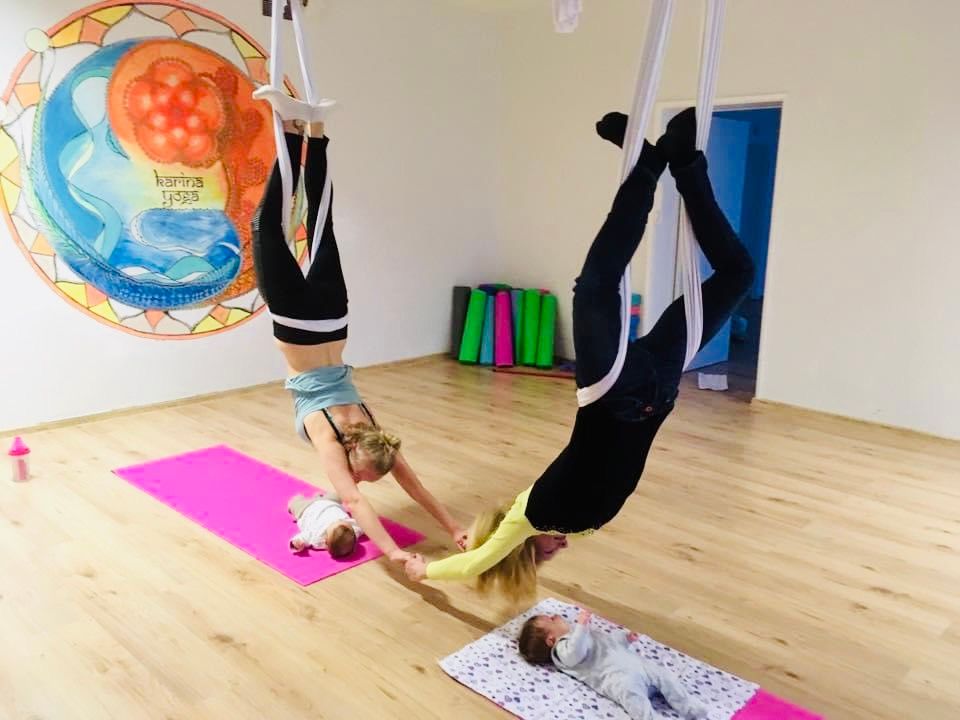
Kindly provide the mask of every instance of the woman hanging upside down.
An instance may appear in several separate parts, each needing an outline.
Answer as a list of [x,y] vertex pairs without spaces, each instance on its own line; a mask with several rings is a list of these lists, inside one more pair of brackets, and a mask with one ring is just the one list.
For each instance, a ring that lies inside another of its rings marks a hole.
[[[424,486],[399,451],[400,440],[380,428],[352,382],[352,369],[342,362],[347,336],[347,293],[329,209],[333,192],[324,197],[328,138],[324,135],[323,116],[331,101],[315,107],[296,100],[268,85],[255,92],[255,98],[267,100],[284,119],[286,144],[294,173],[294,188],[298,182],[304,125],[307,129],[307,154],[304,175],[307,208],[308,267],[304,273],[287,244],[282,223],[284,195],[279,165],[273,169],[260,207],[253,220],[253,254],[260,291],[272,316],[274,335],[288,367],[286,387],[293,394],[298,434],[315,447],[338,497],[369,538],[393,561],[404,562],[412,556],[399,548],[385,529],[371,505],[358,490],[358,483],[377,481],[390,471],[404,491],[432,515],[462,548],[467,534]],[[319,244],[314,248],[314,232],[322,211],[323,223]]]
[[[498,585],[504,593],[516,599],[534,593],[538,565],[565,547],[567,534],[590,534],[614,519],[637,485],[656,434],[674,406],[685,359],[686,325],[682,298],[670,305],[649,334],[629,344],[625,365],[614,386],[598,400],[579,408],[569,443],[534,484],[519,494],[512,504],[478,516],[470,533],[467,553],[428,563],[418,554],[407,561],[406,572],[411,579],[462,580],[478,577],[481,589]],[[573,322],[578,388],[590,387],[604,377],[613,366],[621,341],[621,315],[620,280],[641,240],[660,175],[669,163],[700,246],[715,271],[703,284],[703,344],[709,341],[728,319],[753,282],[753,263],[717,204],[707,174],[706,157],[695,149],[696,119],[693,107],[674,118],[655,147],[645,141],[638,164],[616,194],[610,213],[589,250],[574,291]],[[622,147],[628,118],[612,112],[597,124],[598,134]]]

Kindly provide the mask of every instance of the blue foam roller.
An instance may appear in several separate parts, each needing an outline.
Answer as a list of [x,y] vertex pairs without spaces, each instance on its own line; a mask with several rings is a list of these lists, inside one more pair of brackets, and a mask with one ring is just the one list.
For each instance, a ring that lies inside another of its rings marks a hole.
[[486,303],[479,364],[484,365],[492,365],[494,361],[494,332],[495,298],[493,295],[488,295],[486,299]]

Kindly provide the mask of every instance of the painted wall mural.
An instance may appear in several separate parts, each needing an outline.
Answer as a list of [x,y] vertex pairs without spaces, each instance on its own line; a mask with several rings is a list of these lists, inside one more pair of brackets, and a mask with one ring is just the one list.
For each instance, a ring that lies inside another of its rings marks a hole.
[[[132,334],[165,339],[203,336],[237,326],[263,310],[256,286],[250,249],[250,223],[276,155],[268,106],[250,99],[256,82],[267,81],[266,55],[256,42],[226,19],[178,0],[145,4],[105,2],[84,9],[46,31],[33,28],[25,35],[28,51],[4,92],[0,138],[0,200],[14,239],[42,277],[66,299],[99,320]],[[292,244],[299,257],[305,252],[305,231],[301,222]]]

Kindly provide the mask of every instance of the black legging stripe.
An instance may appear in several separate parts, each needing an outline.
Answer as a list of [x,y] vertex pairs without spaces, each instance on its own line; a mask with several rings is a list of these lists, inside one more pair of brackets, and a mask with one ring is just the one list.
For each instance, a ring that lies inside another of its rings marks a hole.
[[[307,205],[307,231],[308,253],[313,259],[306,276],[287,244],[283,230],[283,189],[279,166],[275,165],[259,208],[252,221],[253,257],[260,291],[273,317],[274,336],[281,341],[302,345],[318,344],[347,338],[347,292],[333,229],[332,210],[327,213],[319,245],[314,251],[313,242],[328,168],[327,153],[328,138],[309,138],[304,173],[304,182]],[[294,187],[299,180],[303,138],[298,134],[286,134],[285,139],[293,170]],[[318,326],[338,326],[331,330],[317,330]]]

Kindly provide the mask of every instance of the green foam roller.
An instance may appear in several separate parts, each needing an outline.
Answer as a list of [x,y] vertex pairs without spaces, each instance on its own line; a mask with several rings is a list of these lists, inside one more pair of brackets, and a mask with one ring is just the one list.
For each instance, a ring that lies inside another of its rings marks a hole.
[[477,363],[479,359],[487,300],[487,294],[483,291],[474,289],[471,292],[465,320],[459,355],[459,361],[465,363]]
[[451,335],[450,356],[456,358],[459,356],[467,310],[469,303],[472,288],[464,286],[454,286],[453,293],[451,319]]
[[536,367],[546,369],[553,367],[554,351],[555,328],[557,309],[557,297],[551,294],[547,294],[542,297],[538,341],[536,357]]
[[523,315],[521,364],[533,367],[536,363],[539,335],[541,300],[541,294],[539,290],[533,289],[524,290],[523,307]]

